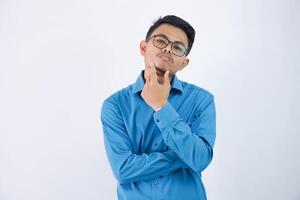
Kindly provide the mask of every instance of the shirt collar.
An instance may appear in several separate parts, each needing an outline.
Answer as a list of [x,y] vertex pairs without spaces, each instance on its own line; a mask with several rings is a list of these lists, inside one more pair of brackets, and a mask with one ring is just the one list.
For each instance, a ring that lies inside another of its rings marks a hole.
[[[136,81],[133,85],[133,87],[132,92],[135,93],[142,91],[144,86],[144,77],[143,79],[144,73],[144,69],[140,74]],[[182,84],[181,82],[177,77],[175,74],[174,75],[171,82],[171,89],[174,89],[180,91],[182,94],[183,90]]]

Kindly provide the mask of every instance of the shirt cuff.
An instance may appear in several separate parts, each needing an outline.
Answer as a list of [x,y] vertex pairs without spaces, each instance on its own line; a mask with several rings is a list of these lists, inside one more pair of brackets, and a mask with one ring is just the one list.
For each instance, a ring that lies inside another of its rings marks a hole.
[[161,130],[169,126],[174,122],[178,120],[180,117],[176,110],[175,110],[169,102],[168,102],[158,111],[153,114],[154,120],[159,129]]

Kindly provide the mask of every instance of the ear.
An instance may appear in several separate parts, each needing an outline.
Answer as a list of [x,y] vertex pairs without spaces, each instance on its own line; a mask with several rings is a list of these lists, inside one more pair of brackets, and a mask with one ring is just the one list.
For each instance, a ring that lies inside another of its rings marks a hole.
[[140,42],[140,51],[141,55],[143,55],[144,57],[146,50],[147,42],[143,40]]
[[182,62],[182,64],[179,69],[179,71],[180,71],[185,68],[188,64],[189,63],[189,59],[187,58],[185,58]]

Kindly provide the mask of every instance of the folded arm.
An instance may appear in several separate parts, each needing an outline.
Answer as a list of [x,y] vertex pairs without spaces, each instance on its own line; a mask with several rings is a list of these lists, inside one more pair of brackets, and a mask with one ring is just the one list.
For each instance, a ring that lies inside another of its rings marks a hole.
[[117,101],[113,98],[110,98],[104,101],[101,112],[101,119],[103,128],[105,149],[114,175],[120,183],[126,183],[140,181],[150,180],[156,177],[172,173],[179,168],[187,167],[185,163],[181,161],[173,150],[169,150],[165,152],[155,152],[148,154],[134,154],[131,141],[127,133],[121,113],[118,107]]
[[213,155],[213,147],[215,139],[216,129],[216,119],[214,99],[212,95],[208,95],[205,101],[204,105],[199,108],[194,115],[192,123],[190,125],[183,121],[180,116],[172,106],[172,105],[168,103],[160,110],[154,114],[154,119],[162,134],[165,144],[171,149],[175,151],[179,158],[187,164],[192,169],[197,172],[201,172],[208,166],[212,159]]

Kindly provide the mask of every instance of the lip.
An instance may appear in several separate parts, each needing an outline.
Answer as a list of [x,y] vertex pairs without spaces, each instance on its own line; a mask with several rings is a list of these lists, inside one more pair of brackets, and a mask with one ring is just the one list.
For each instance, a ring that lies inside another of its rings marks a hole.
[[160,54],[158,57],[164,61],[168,62],[172,61],[170,62],[173,62],[173,60],[171,56],[167,54]]

